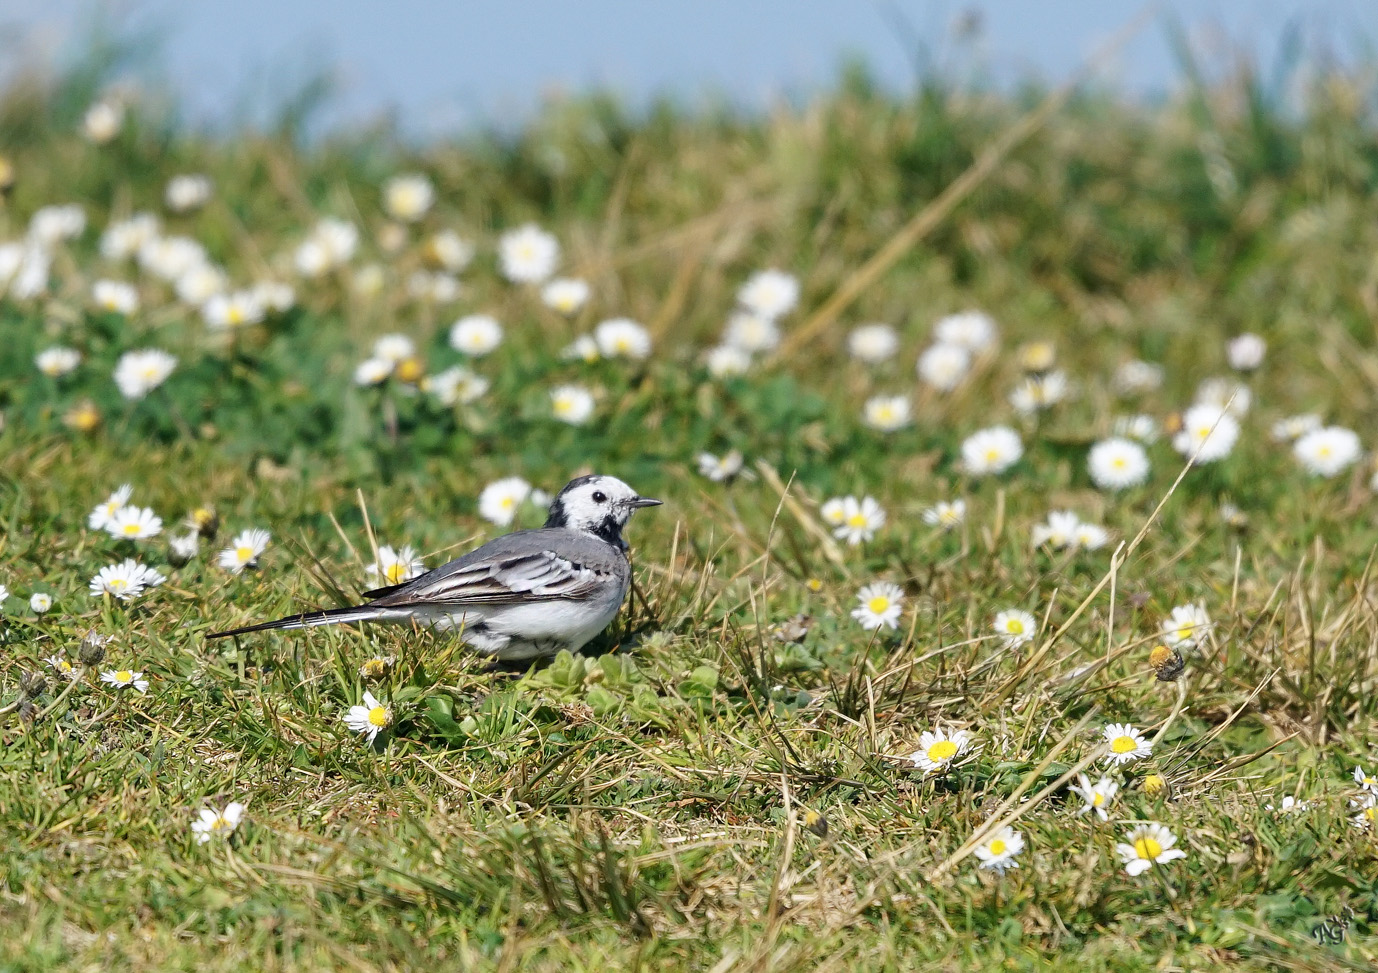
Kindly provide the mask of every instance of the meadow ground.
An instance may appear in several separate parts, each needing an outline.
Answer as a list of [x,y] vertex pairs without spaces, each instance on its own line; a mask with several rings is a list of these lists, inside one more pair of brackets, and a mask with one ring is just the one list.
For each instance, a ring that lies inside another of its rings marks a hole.
[[[1373,75],[1239,76],[1151,108],[1083,92],[1057,111],[922,234],[910,223],[1038,98],[952,90],[935,81],[903,101],[873,92],[859,74],[811,106],[758,118],[661,108],[632,119],[598,98],[555,103],[521,133],[408,148],[384,129],[303,144],[293,129],[211,137],[188,131],[151,97],[120,104],[92,72],[17,84],[0,99],[0,147],[12,182],[0,212],[0,581],[7,587],[0,669],[0,967],[7,969],[1032,969],[1371,969],[1375,961],[1378,621],[1373,573],[1378,315],[1378,164]],[[630,524],[637,588],[620,620],[582,656],[497,671],[434,634],[380,626],[206,641],[207,632],[340,601],[414,569],[406,544],[430,567],[513,525],[538,525],[540,494],[595,469],[667,501]],[[345,720],[370,692],[362,723],[381,730],[371,743]]]

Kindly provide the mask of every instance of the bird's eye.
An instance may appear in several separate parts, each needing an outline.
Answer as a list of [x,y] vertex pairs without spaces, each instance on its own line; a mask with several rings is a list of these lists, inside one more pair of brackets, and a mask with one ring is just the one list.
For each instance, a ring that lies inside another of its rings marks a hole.
[[600,504],[607,502],[607,495],[601,491],[595,491],[592,496],[593,502]]

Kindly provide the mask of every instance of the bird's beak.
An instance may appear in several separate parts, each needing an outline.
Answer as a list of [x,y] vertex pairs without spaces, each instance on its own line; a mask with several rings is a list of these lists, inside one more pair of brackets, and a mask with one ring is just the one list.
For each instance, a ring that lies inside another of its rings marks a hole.
[[627,505],[632,508],[637,508],[661,505],[663,501],[656,499],[637,496],[627,501]]

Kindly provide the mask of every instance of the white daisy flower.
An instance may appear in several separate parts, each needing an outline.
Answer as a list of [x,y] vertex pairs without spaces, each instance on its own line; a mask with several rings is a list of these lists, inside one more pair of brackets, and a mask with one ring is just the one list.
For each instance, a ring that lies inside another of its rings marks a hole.
[[889,396],[880,395],[868,399],[864,405],[863,420],[867,426],[882,432],[891,432],[909,425],[911,420],[911,404],[909,398],[903,395]]
[[1013,860],[1026,847],[1021,833],[1014,831],[1009,825],[998,830],[977,848],[974,853],[980,861],[980,868],[990,869],[1001,875],[1008,869],[1018,867],[1018,863]]
[[383,195],[384,210],[393,218],[405,222],[413,222],[422,218],[432,206],[435,196],[433,184],[426,176],[419,174],[405,174],[392,177],[384,184]]
[[1187,409],[1182,418],[1182,429],[1173,437],[1173,447],[1183,456],[1189,458],[1195,456],[1194,463],[1201,464],[1217,461],[1230,454],[1238,438],[1240,427],[1236,418],[1217,405],[1209,403],[1199,403]]
[[1152,416],[1145,414],[1121,416],[1114,421],[1113,431],[1116,437],[1132,439],[1144,444],[1153,444],[1159,437],[1159,424]]
[[127,483],[122,485],[92,511],[88,518],[88,527],[93,530],[103,530],[118,511],[127,505],[132,493],[132,486]]
[[435,264],[452,273],[457,273],[465,269],[472,260],[475,252],[474,245],[463,238],[453,230],[441,230],[431,236],[425,246],[426,256]]
[[993,623],[993,630],[1002,637],[1004,649],[1012,649],[1031,642],[1037,636],[1038,622],[1032,614],[1018,609],[1008,609],[997,614]]
[[840,539],[844,539],[853,546],[872,540],[876,531],[886,523],[886,513],[873,498],[868,496],[859,501],[854,497],[844,498],[843,517],[841,524],[834,530],[834,536]]
[[843,525],[847,515],[847,501],[852,498],[835,497],[828,500],[821,505],[820,514],[823,520],[830,525],[836,527]]
[[998,329],[992,317],[982,312],[972,310],[946,316],[935,323],[934,336],[936,342],[961,346],[974,353],[978,353],[993,347],[998,337]]
[[1294,454],[1299,463],[1311,474],[1328,478],[1334,477],[1355,463],[1360,457],[1362,449],[1358,435],[1351,430],[1336,425],[1307,432],[1294,443]]
[[208,263],[209,259],[204,247],[193,239],[183,236],[159,236],[155,234],[148,237],[139,248],[137,258],[141,268],[167,282],[174,282],[194,267]]
[[649,356],[652,349],[652,340],[648,331],[640,324],[628,318],[614,318],[602,322],[595,328],[593,336],[602,356],[606,358],[620,357],[641,360]]
[[242,531],[232,539],[230,546],[219,553],[217,560],[217,565],[236,574],[241,573],[246,567],[257,566],[259,556],[264,552],[271,538],[270,532],[260,528],[251,528]]
[[123,539],[138,540],[156,536],[162,531],[162,520],[150,509],[130,505],[117,509],[104,526],[105,531],[113,537]]
[[753,274],[740,289],[737,296],[738,301],[743,307],[757,315],[770,320],[777,320],[792,311],[798,302],[800,290],[797,278],[790,274],[776,269],[767,269]]
[[709,374],[715,378],[743,375],[748,371],[751,363],[750,354],[738,347],[729,344],[725,344],[710,349],[706,354],[704,360]]
[[395,365],[416,356],[415,342],[408,336],[396,333],[381,335],[375,342],[372,351],[372,357],[386,361]]
[[503,233],[498,244],[500,266],[504,276],[511,282],[538,284],[544,282],[554,273],[560,258],[560,246],[555,237],[533,224],[526,225]]
[[158,218],[153,213],[141,212],[133,215],[128,219],[112,223],[108,225],[100,240],[100,250],[102,257],[108,260],[123,260],[135,255],[146,242],[157,237],[159,230]]
[[1168,619],[1164,621],[1161,630],[1162,639],[1169,647],[1181,649],[1199,646],[1206,640],[1212,625],[1210,618],[1204,607],[1198,604],[1188,604],[1174,607]]
[[219,327],[226,328],[231,325],[231,309],[227,307],[212,307],[208,313],[206,307],[216,296],[226,293],[229,287],[229,279],[226,273],[220,268],[208,263],[202,263],[190,268],[176,279],[174,289],[179,300],[188,305],[202,308],[203,317],[209,322],[213,318],[217,318]]
[[1078,524],[1074,536],[1075,547],[1085,550],[1097,550],[1102,548],[1109,542],[1109,533],[1103,526],[1082,522]]
[[456,404],[470,404],[483,396],[487,391],[490,384],[488,380],[461,366],[453,366],[443,371],[423,378],[421,388],[432,395],[441,406],[452,406]]
[[173,565],[178,566],[185,564],[198,555],[200,546],[200,533],[194,530],[185,535],[174,535],[169,540],[169,560]]
[[939,728],[932,731],[925,731],[920,737],[920,748],[909,757],[914,765],[928,773],[935,773],[945,770],[960,756],[969,750],[971,745],[971,734],[963,730],[951,732]]
[[74,203],[65,205],[50,205],[39,208],[31,217],[28,229],[28,237],[30,241],[50,248],[60,242],[73,239],[81,235],[86,225],[86,217],[82,207]]
[[531,484],[519,477],[509,477],[494,482],[486,486],[480,494],[478,500],[478,512],[483,518],[499,526],[507,526],[512,523],[521,504],[528,498],[532,491]]
[[29,602],[30,608],[35,614],[43,614],[51,610],[53,603],[52,595],[42,592],[36,592],[31,595]]
[[60,654],[55,654],[43,660],[47,665],[53,669],[55,673],[69,680],[76,680],[78,676],[78,670],[64,657]]
[[548,307],[566,316],[571,316],[579,312],[588,301],[591,291],[589,284],[582,279],[566,278],[558,278],[551,281],[542,288],[541,295],[542,302]]
[[366,691],[363,695],[363,704],[352,706],[343,719],[351,730],[366,737],[369,743],[373,743],[379,733],[392,725],[393,714],[390,708],[375,698],[371,692]]
[[495,350],[501,343],[503,336],[502,326],[494,317],[484,314],[475,314],[462,317],[453,324],[449,333],[449,343],[452,348],[471,357],[481,357]]
[[125,352],[119,359],[114,374],[114,379],[124,397],[131,400],[141,399],[167,379],[177,364],[177,358],[159,349],[145,349]]
[[916,369],[919,378],[925,383],[941,391],[950,391],[957,387],[969,372],[971,364],[971,353],[966,347],[955,344],[939,343],[931,346],[922,353],[918,359]]
[[723,336],[723,345],[737,349],[749,355],[769,351],[777,347],[781,339],[780,330],[774,319],[752,312],[736,311],[729,316]]
[[1158,823],[1144,823],[1132,830],[1123,843],[1117,843],[1115,849],[1125,867],[1126,873],[1131,876],[1137,876],[1156,864],[1164,864],[1170,861],[1186,857],[1186,852],[1175,848],[1176,838],[1170,830]]
[[101,681],[118,689],[133,688],[142,694],[147,692],[149,683],[142,672],[124,669],[101,672],[100,677]]
[[1022,415],[1030,416],[1049,408],[1064,400],[1069,394],[1070,384],[1064,371],[1053,371],[1042,375],[1028,376],[1022,379],[1011,392],[1009,400],[1014,409]]
[[1095,443],[1089,451],[1087,465],[1092,480],[1100,489],[1119,490],[1141,484],[1147,479],[1150,469],[1147,453],[1139,443],[1123,438],[1111,438]]
[[238,802],[230,802],[222,811],[218,812],[210,808],[204,808],[199,811],[197,819],[192,822],[191,827],[198,843],[203,844],[215,837],[227,838],[241,822],[246,808],[245,804]]
[[1282,798],[1279,806],[1275,808],[1272,804],[1265,805],[1265,809],[1271,812],[1283,814],[1300,813],[1309,810],[1310,806],[1309,802],[1297,800],[1293,795],[1287,795]]
[[267,310],[276,313],[284,313],[296,305],[296,293],[291,284],[276,280],[261,280],[254,284],[251,290],[255,300]]
[[140,564],[129,557],[120,563],[102,568],[89,584],[89,590],[92,596],[99,597],[108,594],[122,601],[131,601],[143,593],[146,588],[155,587],[166,579],[157,571]]
[[1229,341],[1226,350],[1229,366],[1240,371],[1252,371],[1261,366],[1266,352],[1266,341],[1260,336],[1253,333],[1244,333]]
[[1356,765],[1353,772],[1353,779],[1361,790],[1378,795],[1378,776],[1370,775],[1364,771],[1362,767]]
[[720,457],[706,452],[699,453],[697,459],[698,472],[714,482],[725,482],[737,476],[742,470],[744,459],[741,451],[733,450]]
[[1106,776],[1102,776],[1093,787],[1085,773],[1078,775],[1079,784],[1068,788],[1083,799],[1084,805],[1078,811],[1078,815],[1093,812],[1104,822],[1108,820],[1107,808],[1111,805],[1119,787],[1117,782]]
[[1122,395],[1131,395],[1155,390],[1162,385],[1164,374],[1162,366],[1140,360],[1131,360],[1120,365],[1115,374],[1113,381],[1114,386]]
[[1204,380],[1198,387],[1194,404],[1216,406],[1238,419],[1246,415],[1252,403],[1252,392],[1247,386],[1229,378],[1216,377]]
[[426,571],[424,562],[418,558],[414,549],[408,545],[396,550],[390,546],[384,546],[377,549],[377,563],[366,565],[366,573],[370,578],[388,586],[400,584],[418,576]]
[[1274,423],[1271,432],[1273,440],[1277,442],[1288,442],[1297,440],[1306,434],[1322,428],[1323,422],[1321,415],[1313,413],[1308,413],[1287,417]]
[[91,105],[83,116],[83,131],[87,139],[95,145],[103,145],[113,140],[118,134],[122,127],[124,119],[124,108],[119,102],[112,100],[100,100]]
[[966,514],[966,505],[964,499],[958,499],[954,501],[940,501],[922,511],[922,518],[925,523],[949,531],[956,528],[964,522]]
[[998,475],[1017,463],[1023,454],[1023,446],[1018,433],[1006,426],[995,426],[975,432],[964,440],[961,447],[963,468],[971,475]]
[[356,366],[353,376],[354,383],[359,386],[366,387],[379,385],[390,377],[394,369],[394,363],[386,359],[371,357],[361,362]]
[[1114,764],[1121,765],[1149,757],[1152,752],[1152,744],[1131,724],[1108,724],[1103,731],[1103,737],[1110,747],[1105,759]]
[[266,309],[253,290],[239,290],[233,292],[212,295],[202,307],[202,315],[207,327],[214,331],[225,331],[256,324],[264,320]]
[[1378,826],[1378,796],[1365,791],[1358,800],[1351,801],[1351,805],[1362,809],[1352,819],[1354,827],[1363,830],[1371,830]]
[[595,405],[593,394],[583,387],[572,385],[561,385],[551,390],[550,394],[552,413],[557,420],[576,426],[586,423],[593,413]]
[[1034,547],[1050,546],[1054,549],[1063,549],[1076,546],[1078,542],[1078,532],[1082,525],[1076,514],[1070,511],[1050,511],[1045,523],[1037,524],[1032,528],[1032,542]]
[[600,360],[601,356],[598,346],[592,335],[585,334],[578,337],[569,345],[562,350],[561,355],[562,360],[579,361],[587,363],[592,363]]
[[898,585],[888,582],[875,582],[861,588],[857,596],[860,605],[850,613],[865,630],[877,630],[883,628],[897,629],[904,598],[902,590]]
[[212,184],[209,178],[200,174],[180,174],[171,178],[165,188],[164,201],[169,210],[179,213],[185,213],[202,207],[210,200],[212,193]]
[[35,358],[35,364],[41,373],[51,378],[57,378],[67,375],[79,366],[82,356],[78,350],[66,347],[56,346],[41,351]]
[[97,307],[104,311],[121,314],[127,316],[134,314],[139,308],[139,298],[137,289],[129,283],[106,279],[95,281],[92,287],[92,297]]
[[849,334],[847,344],[848,350],[852,357],[867,364],[874,365],[880,364],[893,358],[899,350],[899,336],[892,326],[882,323],[870,323],[858,327]]

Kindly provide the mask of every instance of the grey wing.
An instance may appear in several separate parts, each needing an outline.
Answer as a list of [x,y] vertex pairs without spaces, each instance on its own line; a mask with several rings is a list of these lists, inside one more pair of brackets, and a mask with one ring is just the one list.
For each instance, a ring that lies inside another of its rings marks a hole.
[[421,604],[495,604],[544,599],[581,599],[594,595],[609,578],[611,565],[599,564],[585,565],[547,549],[522,553],[497,554],[488,557],[455,561],[407,583],[371,603],[388,607]]

